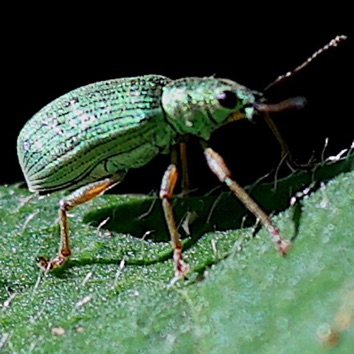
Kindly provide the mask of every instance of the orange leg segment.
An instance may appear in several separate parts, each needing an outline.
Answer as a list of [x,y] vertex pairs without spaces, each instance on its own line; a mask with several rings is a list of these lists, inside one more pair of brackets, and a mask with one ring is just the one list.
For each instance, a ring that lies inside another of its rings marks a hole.
[[67,212],[77,206],[83,204],[100,195],[120,182],[120,180],[116,177],[113,177],[89,184],[80,188],[72,193],[67,197],[59,201],[59,210],[61,229],[61,238],[59,252],[57,256],[52,260],[50,260],[46,257],[39,257],[38,262],[40,267],[45,270],[50,270],[64,265],[70,257],[71,253],[68,219]]
[[178,175],[177,169],[175,165],[171,164],[166,171],[163,177],[162,181],[159,195],[161,200],[166,222],[170,233],[172,247],[174,252],[175,270],[175,275],[177,279],[182,278],[189,271],[189,266],[184,262],[182,252],[182,245],[179,234],[177,229],[173,211],[172,204],[169,202],[173,195],[173,191],[177,181]]
[[282,255],[286,254],[291,245],[290,241],[281,237],[278,228],[273,223],[271,219],[258,205],[237,182],[231,179],[231,174],[221,156],[209,147],[203,142],[201,142],[204,149],[204,153],[209,167],[222,183],[225,183],[240,201],[244,204],[247,209],[253,213],[256,218],[260,220],[261,224],[267,229],[277,246],[279,251]]

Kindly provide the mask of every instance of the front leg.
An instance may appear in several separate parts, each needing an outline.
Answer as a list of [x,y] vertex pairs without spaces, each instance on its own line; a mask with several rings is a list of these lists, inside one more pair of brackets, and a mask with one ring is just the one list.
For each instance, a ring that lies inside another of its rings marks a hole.
[[122,178],[121,176],[114,176],[103,180],[91,183],[78,189],[59,202],[59,210],[61,230],[61,237],[59,251],[58,255],[54,259],[50,260],[46,257],[38,257],[38,263],[41,268],[45,270],[51,270],[64,265],[70,257],[71,253],[67,212],[77,206],[83,204],[100,195],[120,182]]
[[258,205],[236,181],[231,178],[231,174],[221,156],[212,149],[207,146],[205,142],[201,141],[205,156],[209,167],[221,182],[225,183],[236,196],[245,206],[248,210],[252,212],[256,218],[260,220],[261,224],[267,229],[277,246],[279,251],[283,255],[285,255],[291,246],[291,242],[289,240],[281,238],[278,228],[275,226],[270,218]]

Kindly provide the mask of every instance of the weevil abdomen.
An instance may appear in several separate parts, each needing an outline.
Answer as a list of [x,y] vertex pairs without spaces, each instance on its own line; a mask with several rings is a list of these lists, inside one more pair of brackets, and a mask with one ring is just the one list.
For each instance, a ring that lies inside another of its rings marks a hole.
[[164,122],[164,113],[161,107],[161,90],[171,80],[163,76],[149,75],[134,78],[103,81],[82,87],[65,94],[43,108],[29,120],[19,135],[17,148],[20,163],[30,190],[41,192],[76,188],[111,175],[144,165],[160,152],[167,152],[176,134],[172,127]]

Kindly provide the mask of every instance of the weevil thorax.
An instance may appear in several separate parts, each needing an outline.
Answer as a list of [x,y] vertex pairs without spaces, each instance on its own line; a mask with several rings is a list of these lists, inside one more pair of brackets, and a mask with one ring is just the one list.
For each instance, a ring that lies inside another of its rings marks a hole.
[[192,77],[175,80],[164,87],[162,97],[162,105],[168,120],[179,134],[192,134],[208,140],[212,132],[221,126],[237,119],[247,118],[251,120],[255,111],[253,106],[256,100],[256,93],[245,87],[233,81],[226,79],[220,79],[212,77],[202,78]]

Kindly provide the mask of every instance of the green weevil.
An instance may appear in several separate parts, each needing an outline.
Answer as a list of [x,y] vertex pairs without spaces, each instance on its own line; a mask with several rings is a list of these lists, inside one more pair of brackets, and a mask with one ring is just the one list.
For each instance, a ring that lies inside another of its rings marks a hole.
[[[106,191],[122,181],[124,176],[129,169],[138,168],[146,164],[159,153],[170,153],[172,147],[178,144],[185,135],[193,135],[198,137],[208,165],[221,182],[225,183],[270,233],[281,254],[286,254],[291,242],[281,237],[278,229],[269,217],[232,177],[221,156],[206,144],[215,129],[239,119],[251,120],[259,112],[266,112],[296,107],[302,104],[302,100],[298,98],[287,100],[275,105],[268,104],[261,94],[228,79],[191,77],[174,80],[158,75],[147,75],[138,77],[116,79],[90,84],[67,93],[47,105],[31,118],[20,132],[17,143],[18,158],[30,191],[42,193],[48,193],[61,190],[70,190],[70,194],[59,202],[61,237],[59,254],[52,260],[43,257],[39,258],[40,267],[47,270],[62,266],[71,255],[67,211],[90,200]],[[188,270],[188,265],[183,261],[182,248],[170,201],[177,178],[177,169],[175,164],[170,164],[163,177],[160,192],[165,217],[171,238],[177,277],[183,277]]]

